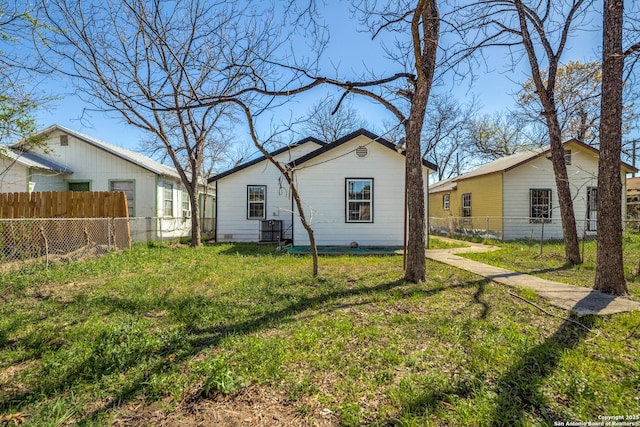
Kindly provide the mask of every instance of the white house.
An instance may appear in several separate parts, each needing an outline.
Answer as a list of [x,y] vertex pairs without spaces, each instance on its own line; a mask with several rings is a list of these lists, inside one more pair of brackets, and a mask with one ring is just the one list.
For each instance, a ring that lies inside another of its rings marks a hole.
[[[349,246],[353,241],[362,246],[402,246],[404,241],[405,199],[405,157],[395,145],[364,129],[360,129],[330,144],[325,144],[312,138],[301,141],[291,148],[277,153],[277,159],[292,168],[297,188],[314,231],[318,246]],[[266,159],[261,158],[212,178],[211,181],[216,183],[217,225],[216,229],[218,241],[247,241],[270,240],[273,224],[278,231],[281,223],[284,239],[291,239],[296,247],[309,245],[307,234],[300,221],[286,181]],[[428,181],[428,174],[437,168],[424,160],[423,176],[425,188]]]
[[59,180],[61,184],[64,177],[73,173],[70,169],[33,153],[15,151],[7,147],[0,147],[0,192],[7,193],[33,191],[35,185],[34,180],[46,177],[53,181]]
[[[563,237],[558,195],[549,147],[539,149],[501,158],[459,176],[432,185],[429,194],[431,209],[430,224],[434,231],[444,230],[464,234],[480,234],[508,240],[523,238],[537,238],[557,239]],[[564,143],[565,160],[579,236],[596,235],[597,213],[597,179],[599,150],[573,139]],[[620,178],[623,185],[623,198],[625,193],[626,174],[636,170],[633,166],[621,162]],[[625,217],[624,201],[621,222]]]
[[[288,183],[275,166],[268,161],[265,157],[261,156],[210,178],[209,182],[215,184],[216,200],[216,242],[248,242],[286,240],[292,239],[293,209]],[[312,138],[306,138],[290,146],[282,148],[270,153],[278,162],[285,164],[325,145],[322,141]]]
[[[25,167],[10,168],[4,173],[13,185],[0,187],[1,192],[26,191],[123,191],[127,196],[130,217],[161,218],[162,220],[152,226],[163,237],[177,237],[189,235],[191,210],[187,194],[176,169],[150,159],[145,156],[91,137],[58,125],[54,125],[37,133],[35,137],[45,142],[31,149],[25,140],[8,147],[13,156]],[[213,217],[213,191],[212,189],[204,216]],[[140,227],[146,227],[145,222],[140,220]],[[201,213],[203,210],[203,197],[201,197]],[[132,234],[134,232],[135,221],[132,225]],[[29,161],[39,163],[29,165]],[[203,184],[202,193],[206,190]]]

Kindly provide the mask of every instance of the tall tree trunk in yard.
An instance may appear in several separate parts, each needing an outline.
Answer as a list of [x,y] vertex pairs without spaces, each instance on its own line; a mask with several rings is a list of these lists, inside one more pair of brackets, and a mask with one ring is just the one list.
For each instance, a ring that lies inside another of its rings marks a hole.
[[433,80],[440,29],[440,17],[436,0],[420,0],[414,13],[411,29],[417,76],[408,119],[405,123],[406,145],[406,157],[405,162],[407,182],[408,227],[409,233],[407,245],[407,262],[405,274],[405,280],[418,284],[426,279],[426,268],[425,249],[426,245],[425,198],[424,182],[422,173],[423,167],[421,152],[421,134],[428,100]]
[[628,291],[624,275],[622,252],[622,187],[620,167],[622,129],[622,98],[624,57],[622,48],[623,0],[604,0],[603,57],[600,138],[600,154],[598,172],[598,205],[597,228],[598,232],[595,289],[618,295],[626,295]]
[[[570,26],[571,18],[567,17],[562,35],[562,41],[555,54],[548,55],[549,65],[546,84],[543,80],[535,47],[529,29],[529,20],[532,15],[532,11],[524,5],[522,0],[513,0],[518,16],[522,40],[532,72],[532,79],[544,110],[541,114],[545,115],[550,142],[551,159],[553,166],[558,195],[565,245],[565,261],[567,265],[582,264],[580,253],[574,210],[564,156],[564,151],[562,143],[562,135],[559,123],[555,97],[555,85],[560,55],[564,47]],[[553,51],[544,31],[544,25],[533,25],[548,53]],[[579,0],[575,2],[572,8],[572,12],[576,12],[583,1]]]
[[[564,154],[564,150],[561,139],[561,133],[556,114],[550,114],[546,117],[549,129],[551,161],[553,166],[561,217],[565,248],[565,261],[567,265],[574,265],[581,264],[582,260],[580,254],[575,215]],[[545,108],[546,111],[554,111],[556,106],[552,104]]]

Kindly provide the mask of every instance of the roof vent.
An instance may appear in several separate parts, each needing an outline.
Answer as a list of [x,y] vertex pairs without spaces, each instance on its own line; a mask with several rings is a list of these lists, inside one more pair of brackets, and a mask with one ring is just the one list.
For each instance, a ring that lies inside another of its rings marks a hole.
[[368,149],[364,146],[359,146],[355,151],[357,157],[360,158],[365,158],[368,154]]

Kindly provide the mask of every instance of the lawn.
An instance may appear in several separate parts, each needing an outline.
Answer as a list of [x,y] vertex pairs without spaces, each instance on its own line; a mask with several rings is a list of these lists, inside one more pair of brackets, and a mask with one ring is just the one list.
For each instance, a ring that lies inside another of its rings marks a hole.
[[[310,258],[283,254],[265,246],[219,244],[196,249],[179,246],[138,246],[129,251],[49,268],[25,267],[19,271],[0,273],[0,425],[18,423],[37,426],[66,425],[298,425],[391,426],[547,425],[562,421],[598,422],[602,416],[640,414],[640,311],[603,318],[588,317],[579,319],[583,326],[549,315],[510,295],[506,288],[461,271],[429,261],[427,283],[416,285],[402,282],[402,256],[363,257],[343,256],[322,257],[318,279],[311,276]],[[567,316],[529,293],[524,295],[558,316]]]

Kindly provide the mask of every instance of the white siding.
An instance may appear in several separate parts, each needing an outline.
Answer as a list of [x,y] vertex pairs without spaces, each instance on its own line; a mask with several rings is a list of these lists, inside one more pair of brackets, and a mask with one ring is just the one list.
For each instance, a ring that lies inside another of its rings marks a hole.
[[[292,215],[292,201],[288,184],[276,167],[266,160],[261,162],[216,181],[216,201],[217,205],[216,218],[216,228],[217,242],[259,242],[260,220],[252,219],[247,219],[247,185],[266,185],[266,195],[265,220],[283,220],[284,239],[291,239]],[[285,164],[310,152],[320,147],[311,141],[280,154],[276,158],[279,162]]]
[[[552,223],[544,224],[544,239],[559,239],[563,237],[557,190],[551,160],[542,156],[509,171],[504,174],[503,202],[504,216],[508,218],[520,218],[520,220],[506,219],[504,225],[504,238],[508,240],[532,237],[539,240],[542,223],[531,223],[524,219],[530,216],[529,189],[552,189]],[[580,149],[569,144],[566,148],[572,150],[572,162],[567,167],[579,237],[583,236],[585,222],[587,214],[587,188],[597,186],[597,155],[586,150]],[[592,234],[595,232],[586,232]]]
[[29,182],[34,183],[33,191],[39,192],[64,190],[64,181],[70,175],[58,173],[48,170],[34,168],[30,168],[20,163],[14,162],[9,159],[0,157],[0,192],[4,193],[17,192],[25,192],[29,191]]
[[60,146],[60,131],[56,131],[49,134],[46,145],[48,151],[44,154],[41,149],[33,150],[74,172],[64,177],[67,181],[61,180],[59,175],[55,178],[42,176],[36,180],[36,191],[56,191],[67,190],[67,182],[90,181],[91,191],[109,191],[109,181],[114,180],[134,180],[135,216],[140,217],[152,217],[157,216],[156,207],[156,174],[141,167],[69,135],[67,146]]
[[67,190],[66,184],[66,180],[70,178],[70,174],[57,173],[50,171],[32,168],[30,171],[29,180],[34,183],[33,191],[38,192],[61,191]]
[[[402,246],[404,241],[403,231],[404,219],[404,156],[377,143],[364,136],[360,136],[302,165],[296,172],[298,186],[305,208],[305,212],[313,227],[317,245],[347,246],[353,241],[362,246]],[[346,178],[373,178],[373,223],[354,223],[346,222],[345,206],[346,202],[345,192]],[[294,246],[309,246],[308,236],[297,215],[294,222]],[[352,151],[365,144],[369,152],[366,157],[360,158]],[[425,167],[424,178],[426,193],[427,171]]]
[[28,191],[27,182],[28,168],[21,164],[13,162],[11,159],[0,157],[0,192],[4,193],[23,192]]

